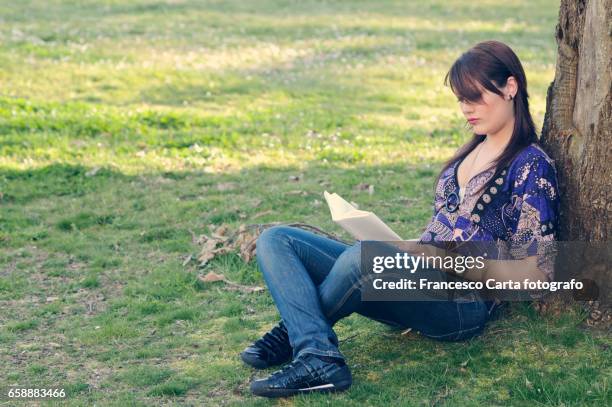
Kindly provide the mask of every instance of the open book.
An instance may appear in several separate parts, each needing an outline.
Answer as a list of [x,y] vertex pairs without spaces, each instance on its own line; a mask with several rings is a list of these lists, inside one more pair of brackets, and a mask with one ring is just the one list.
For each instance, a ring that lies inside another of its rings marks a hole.
[[372,212],[360,210],[355,207],[335,193],[331,194],[324,190],[324,196],[330,209],[332,220],[341,226],[357,240],[367,240],[390,241],[402,240],[402,238],[398,235]]

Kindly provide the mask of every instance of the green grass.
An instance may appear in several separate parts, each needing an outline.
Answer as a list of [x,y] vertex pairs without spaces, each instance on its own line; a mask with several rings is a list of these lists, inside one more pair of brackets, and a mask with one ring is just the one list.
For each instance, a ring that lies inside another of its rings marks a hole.
[[[247,384],[255,373],[241,364],[236,354],[275,323],[277,314],[268,292],[246,294],[199,282],[197,274],[213,270],[243,284],[264,284],[254,262],[245,265],[235,254],[220,256],[201,271],[193,261],[183,265],[188,255],[199,253],[191,236],[209,232],[213,225],[302,221],[339,233],[321,202],[323,189],[332,190],[375,211],[403,236],[416,237],[431,215],[432,183],[441,163],[469,136],[454,98],[441,81],[454,59],[476,42],[494,38],[510,43],[523,61],[529,82],[532,112],[539,129],[544,117],[546,88],[553,78],[556,53],[554,34],[559,2],[551,0],[494,2],[404,1],[49,1],[0,2],[0,289],[0,383],[65,388],[69,395],[64,405],[292,405],[299,406],[338,405],[609,405],[610,336],[582,328],[583,315],[575,309],[560,317],[536,314],[527,304],[514,305],[479,338],[465,343],[437,343],[415,335],[407,336],[355,315],[340,322],[336,327],[355,379],[350,392],[329,396],[311,395],[277,403],[250,397]],[[362,181],[376,186],[372,196],[353,188]]]

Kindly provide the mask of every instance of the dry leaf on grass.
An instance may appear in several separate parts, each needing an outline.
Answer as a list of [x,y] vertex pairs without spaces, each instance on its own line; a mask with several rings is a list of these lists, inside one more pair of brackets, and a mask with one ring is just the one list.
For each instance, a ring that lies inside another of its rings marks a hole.
[[[242,260],[248,263],[255,257],[256,251],[256,241],[260,234],[267,228],[283,224],[289,226],[302,228],[348,244],[348,242],[344,241],[336,236],[311,225],[300,223],[286,223],[274,222],[272,223],[247,225],[243,224],[232,234],[225,225],[216,228],[210,236],[203,234],[195,239],[195,243],[202,246],[201,253],[197,256],[200,263],[200,268],[204,266],[217,255],[224,254],[237,251]],[[210,230],[215,229],[211,225]],[[259,215],[263,216],[264,212]]]
[[365,183],[361,183],[355,186],[355,188],[356,190],[361,191],[367,191],[369,195],[372,195],[374,192],[374,185]]
[[238,235],[236,242],[240,257],[247,263],[255,256],[255,249],[257,237],[259,236],[260,232],[251,232],[245,229],[240,233]]
[[252,219],[256,219],[263,216],[274,213],[273,212],[273,210],[267,210],[260,212],[256,214],[252,217]]
[[200,280],[204,282],[210,282],[225,281],[225,277],[223,275],[212,272],[210,272],[205,275],[206,276],[202,276],[201,275]]
[[182,264],[183,267],[187,265],[193,258],[193,255],[189,254],[191,255],[188,255],[185,259]]
[[207,283],[212,283],[221,281],[225,283],[228,290],[240,291],[248,293],[255,292],[259,292],[264,290],[264,287],[254,286],[249,286],[236,283],[226,279],[223,275],[214,272],[210,272],[203,276],[199,276],[200,280]]
[[199,236],[196,240],[196,243],[202,245],[202,248],[198,256],[198,261],[200,262],[200,266],[203,267],[218,254],[223,254],[228,252],[231,250],[226,243],[231,237],[229,234],[229,228],[225,225],[221,225],[214,230],[209,237],[204,234]]
[[[202,268],[204,266],[217,255],[231,252],[237,250],[243,261],[248,262],[255,256],[255,246],[257,238],[262,231],[259,225],[251,225],[251,227],[242,224],[236,232],[230,234],[227,226],[222,226],[216,229],[210,236],[202,235],[197,239],[197,243],[203,245],[198,259]],[[273,211],[260,212],[259,216],[263,216]]]
[[209,238],[203,242],[203,246],[198,257],[198,261],[200,262],[200,266],[204,266],[212,259],[213,259],[218,252],[217,245],[219,241],[213,238]]
[[211,234],[213,238],[218,239],[216,240],[224,241],[228,239],[228,234],[229,228],[225,225],[221,225]]

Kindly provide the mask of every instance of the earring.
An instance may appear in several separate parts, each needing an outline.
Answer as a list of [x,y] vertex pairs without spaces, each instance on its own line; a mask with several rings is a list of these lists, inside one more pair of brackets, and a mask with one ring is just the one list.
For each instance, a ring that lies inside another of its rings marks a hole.
[[513,100],[513,95],[509,94],[511,95],[508,95],[508,100],[511,101]]

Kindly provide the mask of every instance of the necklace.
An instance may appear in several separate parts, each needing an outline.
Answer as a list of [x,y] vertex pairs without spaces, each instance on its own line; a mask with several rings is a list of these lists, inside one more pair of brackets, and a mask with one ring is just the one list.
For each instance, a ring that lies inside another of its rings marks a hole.
[[469,168],[467,180],[463,187],[459,187],[459,202],[460,204],[463,200],[465,195],[465,190],[469,182],[472,178],[473,174],[472,175],[473,168],[481,150],[483,146],[487,141],[489,139],[485,138],[484,142],[480,143],[477,150],[474,158]]

